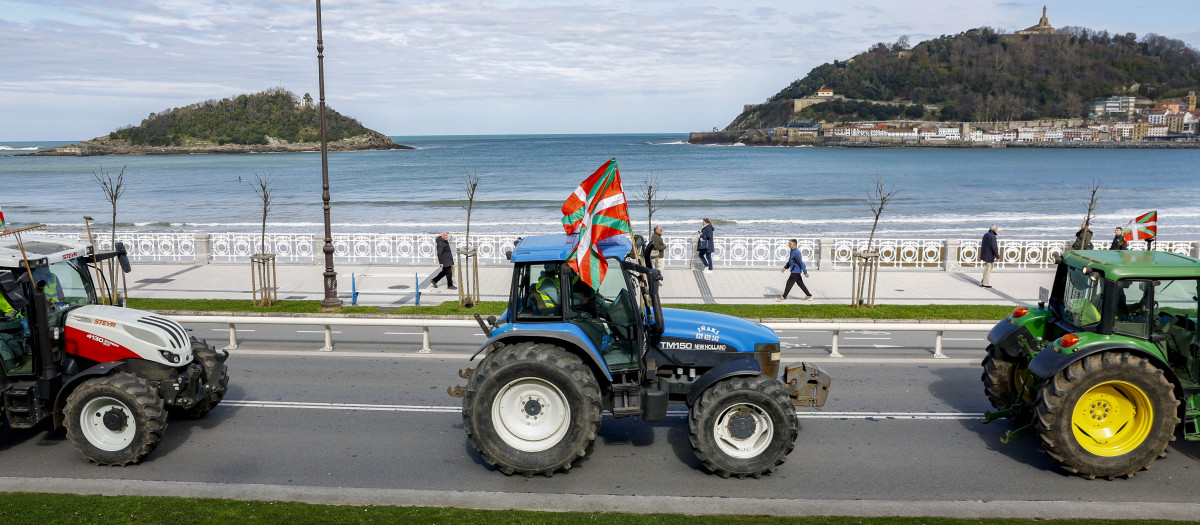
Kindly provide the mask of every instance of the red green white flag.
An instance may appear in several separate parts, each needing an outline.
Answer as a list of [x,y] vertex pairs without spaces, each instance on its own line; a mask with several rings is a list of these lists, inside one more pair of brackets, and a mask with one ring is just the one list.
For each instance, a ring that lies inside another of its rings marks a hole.
[[610,159],[583,182],[567,199],[561,209],[564,216],[562,222],[566,234],[577,235],[576,243],[568,259],[568,265],[579,275],[580,279],[594,289],[598,289],[607,271],[607,263],[597,247],[598,243],[604,239],[632,231],[625,196],[621,187],[620,176],[615,159]]
[[3,215],[2,209],[0,209],[0,229],[5,229],[5,223]]
[[1156,239],[1157,231],[1157,211],[1153,211],[1142,215],[1130,221],[1124,229],[1124,241],[1129,242],[1136,240],[1149,239]]

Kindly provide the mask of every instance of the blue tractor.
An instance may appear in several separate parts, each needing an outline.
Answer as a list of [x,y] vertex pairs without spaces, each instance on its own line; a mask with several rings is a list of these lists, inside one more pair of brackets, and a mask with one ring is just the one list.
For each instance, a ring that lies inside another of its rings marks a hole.
[[550,475],[568,469],[588,456],[606,410],[616,418],[636,416],[650,423],[666,418],[669,403],[687,405],[691,446],[705,468],[723,477],[759,477],[776,469],[793,449],[797,433],[796,406],[822,407],[828,394],[829,376],[810,363],[788,365],[780,381],[780,340],[772,330],[760,324],[727,315],[662,308],[657,292],[661,274],[629,258],[633,247],[628,237],[612,237],[597,245],[609,268],[597,291],[582,282],[565,262],[575,243],[575,236],[548,235],[523,238],[508,255],[514,266],[508,309],[500,318],[478,319],[489,338],[472,358],[484,355],[478,366],[458,372],[468,383],[450,390],[451,396],[462,397],[464,426],[470,442],[486,462],[505,474]]

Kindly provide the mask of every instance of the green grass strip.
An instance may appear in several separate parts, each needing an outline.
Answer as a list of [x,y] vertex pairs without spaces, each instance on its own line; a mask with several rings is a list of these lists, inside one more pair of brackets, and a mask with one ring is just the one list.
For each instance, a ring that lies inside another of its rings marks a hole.
[[[772,304],[758,305],[736,304],[691,304],[667,304],[668,307],[713,312],[754,319],[852,319],[973,320],[994,321],[1002,319],[1012,312],[1012,307],[1000,305],[877,305],[873,308],[855,308],[848,305],[818,304]],[[271,313],[322,313],[320,301],[282,301],[269,308],[254,308],[248,300],[147,299],[132,298],[127,304],[132,308],[156,311],[248,312]],[[432,306],[406,306],[382,309],[374,306],[345,306],[330,313],[342,314],[456,315],[501,315],[507,303],[498,301],[484,301],[471,308],[460,307],[457,302],[448,302]]]
[[[537,524],[654,525],[732,524],[897,525],[917,524],[932,525],[1012,525],[1025,524],[1060,525],[1080,523],[1084,520],[1056,520],[836,517],[794,518],[755,516],[689,516],[669,514],[640,515],[613,513],[503,511],[424,507],[314,505],[305,503],[159,497],[63,495],[52,494],[0,493],[0,522],[13,525],[166,524],[196,525],[203,524],[267,524],[286,523],[290,525],[328,524],[372,524],[377,523],[482,525]],[[1090,524],[1113,525],[1168,523],[1160,521],[1120,521],[1086,520]]]

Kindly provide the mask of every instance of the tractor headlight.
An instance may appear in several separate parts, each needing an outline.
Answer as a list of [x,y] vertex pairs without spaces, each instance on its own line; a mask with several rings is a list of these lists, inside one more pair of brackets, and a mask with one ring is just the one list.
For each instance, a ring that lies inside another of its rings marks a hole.
[[179,355],[169,351],[165,350],[159,350],[160,355],[169,362],[174,363],[179,363],[180,359]]

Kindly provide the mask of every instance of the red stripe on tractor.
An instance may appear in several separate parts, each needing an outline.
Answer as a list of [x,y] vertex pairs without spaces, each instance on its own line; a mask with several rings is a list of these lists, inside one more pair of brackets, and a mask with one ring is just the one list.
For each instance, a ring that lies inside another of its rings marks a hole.
[[66,331],[65,351],[69,354],[77,355],[90,360],[100,362],[106,362],[132,358],[141,358],[137,354],[125,347],[115,342],[75,328],[67,326]]

